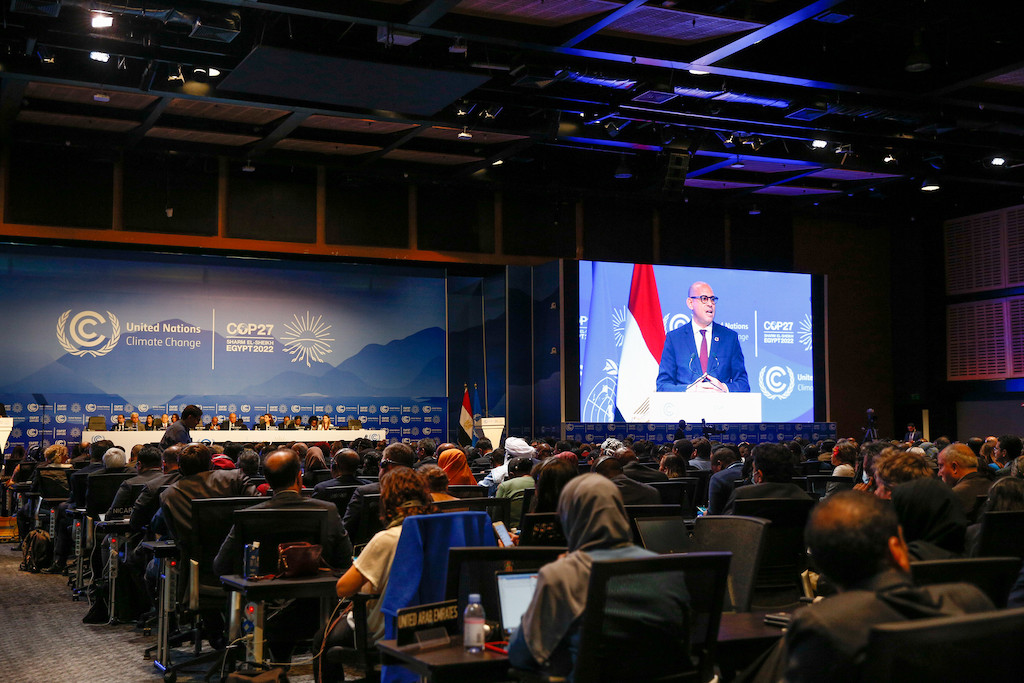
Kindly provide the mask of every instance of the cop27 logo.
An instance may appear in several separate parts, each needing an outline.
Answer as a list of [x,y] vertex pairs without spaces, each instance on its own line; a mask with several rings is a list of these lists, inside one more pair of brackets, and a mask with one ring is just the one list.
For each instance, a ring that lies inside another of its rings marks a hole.
[[[71,308],[58,317],[56,329],[57,340],[66,352],[74,356],[90,356],[97,357],[109,353],[118,343],[120,336],[120,324],[113,312],[107,311],[107,318],[95,311],[81,311],[69,320]],[[110,335],[101,334],[96,328],[107,324],[109,317]]]
[[790,367],[776,366],[763,366],[758,377],[761,392],[764,397],[772,400],[777,398],[783,400],[789,397],[795,386],[795,375]]

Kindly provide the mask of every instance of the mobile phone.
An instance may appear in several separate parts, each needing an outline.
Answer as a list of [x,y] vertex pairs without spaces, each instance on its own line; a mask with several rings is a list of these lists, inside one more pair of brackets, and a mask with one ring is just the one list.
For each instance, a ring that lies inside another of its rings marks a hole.
[[503,522],[499,521],[492,524],[492,525],[499,542],[502,547],[514,547],[514,542],[508,530]]
[[792,615],[788,612],[776,612],[774,613],[767,613],[764,618],[764,623],[767,625],[773,625],[783,627],[788,627],[792,620]]

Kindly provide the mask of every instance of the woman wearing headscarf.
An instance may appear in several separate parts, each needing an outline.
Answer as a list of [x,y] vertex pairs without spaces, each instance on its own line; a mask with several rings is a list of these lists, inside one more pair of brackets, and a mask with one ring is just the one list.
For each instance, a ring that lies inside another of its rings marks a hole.
[[448,475],[449,485],[476,485],[476,480],[471,470],[468,465],[465,454],[460,449],[452,448],[442,452],[438,460],[438,464],[444,472]]
[[[655,554],[632,544],[629,524],[618,489],[608,478],[588,472],[566,483],[559,499],[558,512],[568,543],[569,554],[541,568],[534,596],[509,646],[509,662],[517,668],[543,671],[549,675],[567,676],[572,683],[581,619],[586,604],[591,568],[594,561],[650,557]],[[685,641],[689,600],[684,579],[665,581],[662,574],[656,582],[646,583],[639,576],[629,583],[630,596],[610,589],[607,604],[628,603],[628,618],[618,611],[607,611],[603,632],[605,638],[630,649],[631,656],[624,657],[618,647],[603,660],[602,667],[609,679],[644,679],[643,663],[668,656],[678,656],[680,668],[691,665],[685,648],[664,648],[664,640],[658,636],[667,633],[674,642]],[[641,633],[635,632],[638,621],[645,623]],[[647,647],[674,651],[646,652]],[[626,618],[632,625],[632,629],[623,629]]]
[[321,447],[313,446],[308,448],[305,455],[303,473],[303,486],[309,488],[314,486],[318,481],[313,473],[315,471],[328,469]]
[[920,478],[892,487],[891,496],[912,560],[950,559],[961,556],[964,550],[967,519],[957,498],[946,483],[934,478]]

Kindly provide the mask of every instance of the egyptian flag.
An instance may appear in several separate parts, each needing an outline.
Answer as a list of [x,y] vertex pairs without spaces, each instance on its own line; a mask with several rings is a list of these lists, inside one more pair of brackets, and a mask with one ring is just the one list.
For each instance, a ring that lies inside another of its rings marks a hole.
[[660,361],[665,341],[665,331],[655,277],[652,265],[636,264],[633,270],[623,345],[618,370],[618,379],[616,395],[616,407],[626,421],[633,422],[650,420],[649,396],[655,390]]
[[464,392],[459,419],[459,426],[458,441],[460,445],[468,445],[472,442],[473,423],[473,419],[471,403],[467,385]]

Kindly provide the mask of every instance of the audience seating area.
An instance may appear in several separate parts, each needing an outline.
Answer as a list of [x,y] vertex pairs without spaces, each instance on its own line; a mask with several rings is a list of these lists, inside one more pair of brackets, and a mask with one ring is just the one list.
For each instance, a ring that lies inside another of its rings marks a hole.
[[[489,616],[498,614],[497,572],[535,571],[568,551],[561,518],[551,504],[568,479],[589,471],[601,452],[640,464],[642,477],[607,475],[627,497],[642,489],[648,503],[623,505],[635,543],[655,553],[649,557],[593,563],[580,630],[576,680],[726,681],[756,658],[722,662],[717,642],[722,615],[749,614],[759,622],[765,611],[793,611],[812,598],[835,591],[808,556],[804,533],[810,516],[820,502],[865,480],[878,487],[875,477],[860,477],[869,457],[862,455],[855,477],[833,475],[833,463],[794,457],[779,470],[745,444],[733,449],[747,458],[744,470],[727,483],[728,514],[704,514],[729,460],[690,464],[681,477],[659,479],[659,459],[682,446],[635,443],[592,444],[533,442],[532,484],[521,493],[522,513],[512,517],[512,497],[496,495],[496,486],[508,477],[505,457],[494,457],[495,475],[475,448],[465,448],[477,484],[448,485],[429,513],[414,517],[430,549],[429,529],[455,514],[484,525],[484,540],[459,543],[463,527],[437,550],[412,560],[396,554],[395,563],[415,563],[419,596],[456,601],[460,616],[472,593],[479,594]],[[89,607],[67,612],[72,626],[124,642],[126,629],[138,655],[146,655],[152,680],[222,679],[230,670],[255,666],[262,655],[264,603],[226,589],[213,563],[231,529],[240,545],[260,542],[258,575],[278,572],[277,544],[291,542],[327,543],[328,513],[343,518],[356,554],[382,529],[380,487],[357,488],[380,481],[381,444],[361,443],[359,471],[311,470],[303,474],[302,494],[337,506],[317,509],[248,509],[274,495],[195,498],[190,503],[192,530],[169,541],[167,521],[160,512],[141,529],[129,522],[133,508],[106,518],[118,494],[135,502],[135,511],[153,491],[133,479],[138,471],[81,470],[82,458],[66,466],[66,489],[56,490],[36,473],[37,461],[4,462],[3,516],[21,515],[29,530],[40,530],[57,540],[66,524],[70,553],[54,578],[12,570],[23,554],[9,552],[0,567],[0,590],[9,591],[14,582],[44,585],[55,601],[87,601]],[[871,636],[865,674],[921,678],[956,669],[955,654],[985,651],[980,670],[990,677],[1024,665],[1019,649],[991,646],[1007,633],[1024,633],[1024,610],[1011,608],[1023,602],[1024,509],[1007,509],[994,494],[982,496],[975,527],[960,530],[974,541],[939,559],[912,559],[910,576],[920,586],[963,581],[978,586],[1000,611],[991,615],[932,619],[876,627]],[[645,633],[639,613],[634,637],[601,629],[606,610],[669,608],[657,604],[658,585],[685,580],[690,598],[687,628]],[[325,647],[323,661],[369,681],[380,677],[380,658],[367,634],[367,595],[353,600],[357,621],[355,647]],[[870,455],[880,476],[895,477],[880,461],[901,452],[922,460],[918,476],[935,477],[931,451],[911,452],[909,444],[885,444]],[[318,644],[300,637],[290,663],[292,680],[308,680]],[[321,577],[320,588],[300,591],[301,598],[320,597],[319,627],[337,600]],[[503,547],[491,532],[491,522],[501,522],[516,535],[516,547]],[[416,443],[417,466],[435,465],[435,443]],[[552,495],[544,469],[557,460],[567,473]],[[391,569],[390,589],[406,575],[397,565]],[[985,466],[992,480],[1016,474]],[[140,680],[136,667],[129,676],[105,675],[108,680]],[[264,460],[273,446],[252,444]],[[343,444],[322,444],[324,453],[338,452]],[[770,483],[770,495],[755,495],[761,483]],[[261,471],[247,481],[266,483]],[[885,481],[891,492],[902,483]],[[26,536],[12,551],[30,544]],[[670,654],[690,651],[692,659]]]

